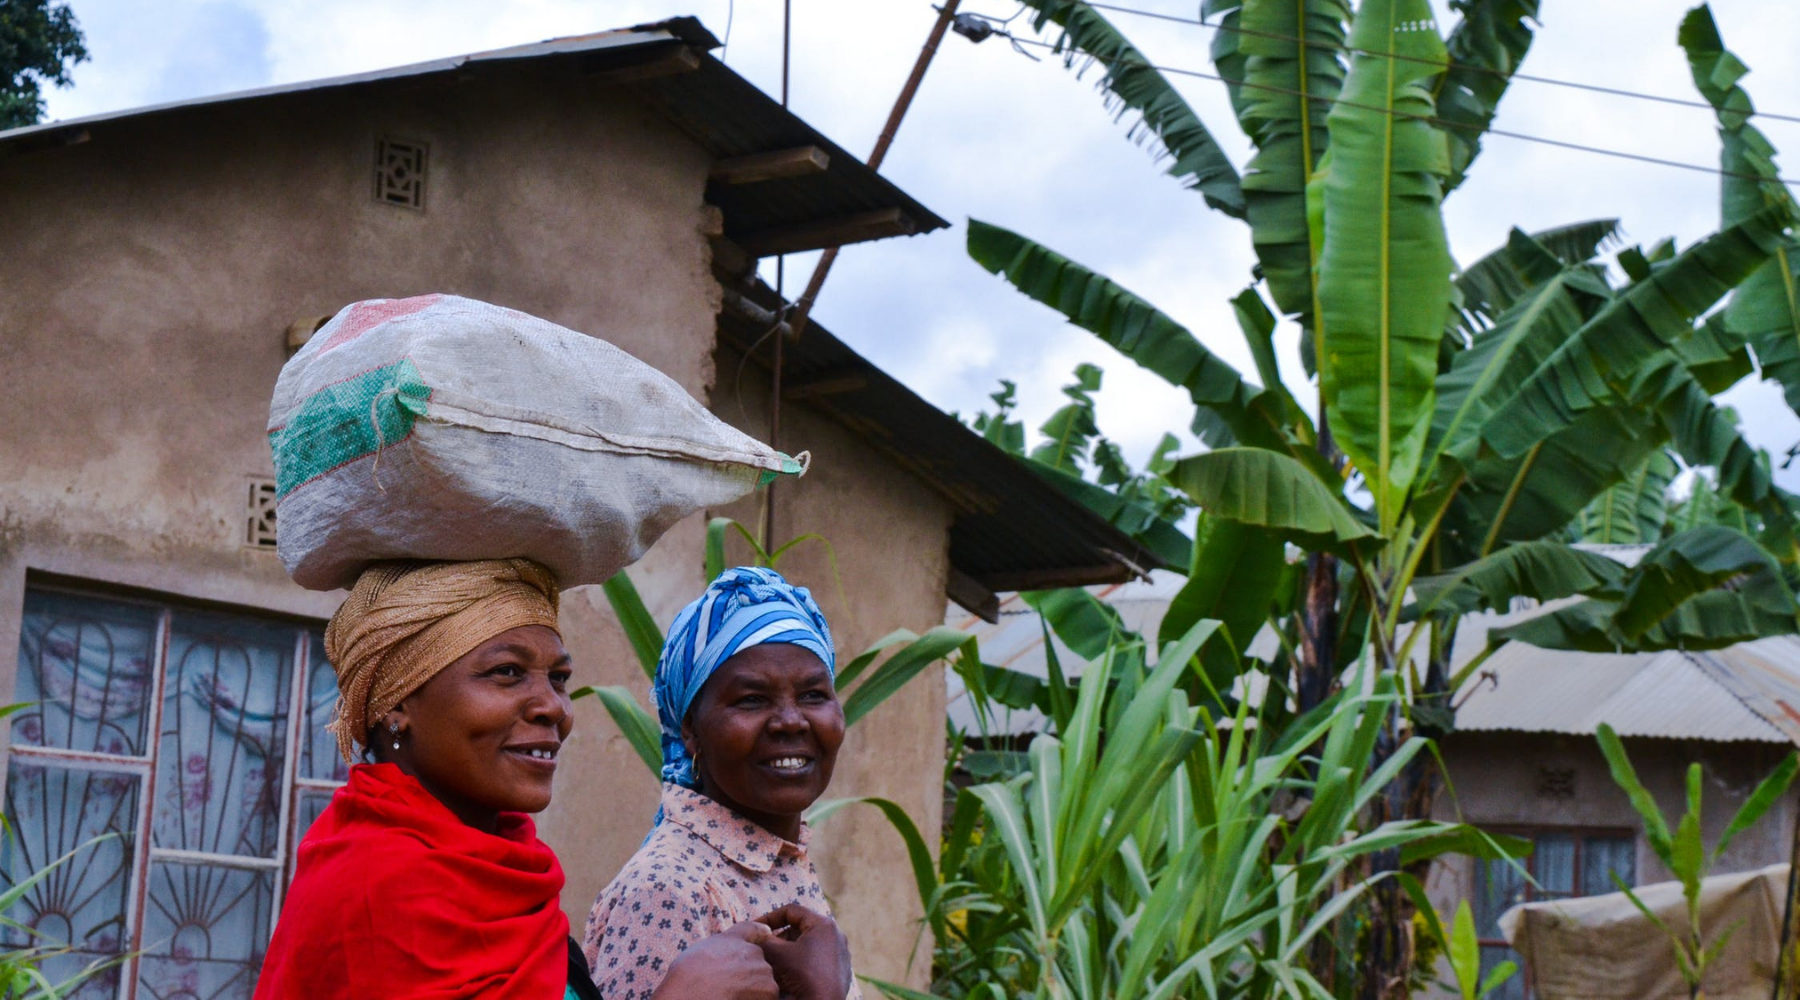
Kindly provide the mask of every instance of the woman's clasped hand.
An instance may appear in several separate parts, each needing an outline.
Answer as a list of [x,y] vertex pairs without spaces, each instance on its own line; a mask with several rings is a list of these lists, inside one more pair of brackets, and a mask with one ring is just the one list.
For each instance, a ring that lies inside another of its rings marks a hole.
[[693,944],[674,962],[655,995],[668,998],[707,995],[737,1000],[835,1000],[848,994],[852,981],[848,943],[831,918],[795,904],[735,925]]

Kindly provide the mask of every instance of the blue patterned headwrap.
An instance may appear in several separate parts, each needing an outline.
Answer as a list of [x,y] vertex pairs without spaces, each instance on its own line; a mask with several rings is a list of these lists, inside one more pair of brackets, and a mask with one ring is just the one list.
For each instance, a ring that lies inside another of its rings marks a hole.
[[835,654],[829,628],[822,612],[806,588],[793,586],[774,570],[739,566],[720,574],[699,598],[679,613],[670,629],[658,663],[653,690],[661,726],[662,780],[698,790],[699,780],[681,734],[682,721],[707,679],[734,654],[760,644],[790,643],[814,652],[835,678]]

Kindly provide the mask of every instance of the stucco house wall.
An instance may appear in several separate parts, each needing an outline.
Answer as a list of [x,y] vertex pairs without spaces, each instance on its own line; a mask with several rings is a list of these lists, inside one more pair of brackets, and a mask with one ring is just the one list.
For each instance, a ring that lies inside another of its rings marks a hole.
[[[496,301],[605,338],[673,377],[701,399],[713,398],[716,286],[705,232],[717,218],[702,202],[709,159],[696,145],[592,78],[534,79],[527,74],[504,86],[327,90],[125,120],[81,143],[0,158],[0,368],[11,387],[0,402],[0,699],[12,692],[27,572],[322,621],[342,596],[307,592],[289,582],[273,552],[243,544],[247,482],[272,473],[264,429],[288,325],[359,299],[443,291]],[[942,617],[948,511],[932,493],[835,427],[795,413],[787,441],[815,451],[813,474],[783,490],[783,523],[833,539],[849,605],[838,602],[828,568],[807,554],[783,566],[825,598],[844,649],[858,649],[899,624],[922,630]],[[584,700],[542,831],[569,870],[564,906],[578,928],[595,894],[641,840],[654,807],[655,784],[594,700]],[[917,915],[904,852],[873,816],[843,814],[820,837],[821,868],[864,972],[904,979]],[[924,679],[857,728],[844,749],[833,794],[881,794],[900,800],[930,830],[936,822],[943,714],[941,686]],[[567,594],[563,622],[580,684],[647,685],[598,587]],[[652,611],[664,625],[702,587],[703,518],[679,524],[632,572]],[[377,203],[371,196],[373,148],[381,136],[429,144],[425,211]]]

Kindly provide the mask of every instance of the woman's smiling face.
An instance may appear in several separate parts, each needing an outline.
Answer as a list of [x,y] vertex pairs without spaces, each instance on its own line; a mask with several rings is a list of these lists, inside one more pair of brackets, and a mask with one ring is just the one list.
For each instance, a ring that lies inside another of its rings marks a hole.
[[557,757],[573,726],[573,712],[567,689],[571,660],[557,632],[539,624],[502,631],[454,661],[406,698],[383,721],[400,725],[398,751],[386,725],[376,728],[372,742],[378,760],[396,763],[468,824],[492,831],[501,812],[539,812],[549,805]]
[[732,656],[707,679],[682,725],[682,740],[696,759],[702,792],[790,842],[798,837],[800,816],[828,787],[844,732],[844,715],[834,689],[831,673],[816,654],[791,643],[770,643],[751,647]]

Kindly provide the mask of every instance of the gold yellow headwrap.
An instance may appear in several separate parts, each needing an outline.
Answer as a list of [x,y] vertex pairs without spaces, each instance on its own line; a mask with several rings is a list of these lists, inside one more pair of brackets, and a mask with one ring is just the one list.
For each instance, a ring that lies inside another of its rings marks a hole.
[[518,558],[462,562],[383,562],[364,570],[345,602],[333,616],[325,632],[326,654],[337,673],[340,698],[335,719],[329,726],[347,763],[353,759],[353,744],[367,738],[369,727],[450,663],[492,637],[515,627],[541,624],[556,631],[559,589],[551,572],[533,561]]

